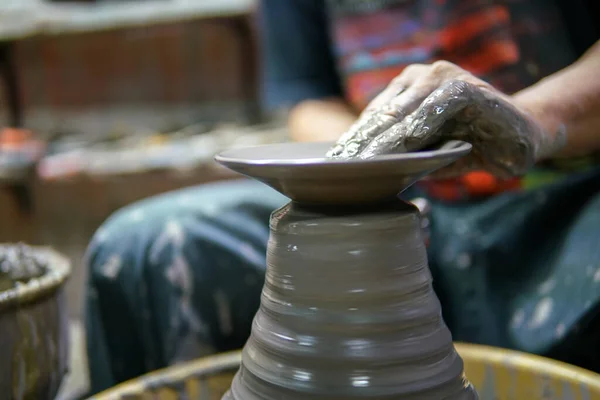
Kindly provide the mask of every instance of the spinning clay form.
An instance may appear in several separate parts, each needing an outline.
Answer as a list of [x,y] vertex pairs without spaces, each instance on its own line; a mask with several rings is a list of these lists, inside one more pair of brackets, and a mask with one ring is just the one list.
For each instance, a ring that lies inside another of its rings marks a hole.
[[434,292],[417,208],[399,199],[397,195],[425,175],[449,164],[470,151],[471,146],[463,142],[450,142],[434,150],[382,156],[366,160],[324,158],[330,143],[291,143],[230,150],[218,156],[217,161],[235,171],[261,181],[289,197],[292,201],[273,213],[270,222],[271,233],[267,253],[267,268],[260,308],[254,319],[251,335],[243,351],[242,364],[224,400],[327,399],[475,400],[479,397],[464,375],[462,360],[455,350],[450,333],[442,318],[439,301]]

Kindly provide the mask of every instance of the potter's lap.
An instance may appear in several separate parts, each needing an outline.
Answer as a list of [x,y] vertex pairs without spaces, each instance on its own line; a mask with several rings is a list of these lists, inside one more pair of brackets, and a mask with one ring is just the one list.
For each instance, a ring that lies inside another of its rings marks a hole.
[[[121,306],[132,305],[140,311],[151,309],[147,314],[153,314],[161,326],[168,327],[172,320],[182,319],[186,324],[218,331],[210,334],[212,342],[232,336],[237,345],[245,340],[244,336],[255,310],[264,276],[266,247],[268,236],[268,218],[273,209],[282,205],[287,199],[262,184],[245,180],[204,185],[176,191],[153,197],[124,208],[108,219],[97,231],[88,249],[87,266],[90,271],[90,288],[100,298],[111,297],[122,302]],[[220,309],[232,321],[224,323],[229,326],[222,333],[214,309]],[[169,306],[152,309],[156,304]],[[145,292],[151,292],[151,301]]]
[[132,204],[114,213],[97,231],[93,238],[89,250],[93,252],[98,249],[115,246],[120,247],[127,247],[134,243],[154,240],[164,230],[173,230],[173,223],[178,222],[187,225],[200,220],[227,219],[239,210],[255,215],[259,218],[266,216],[273,210],[286,202],[285,198],[273,190],[258,182],[247,180],[230,181],[208,184],[178,190],[155,196]]
[[[573,337],[583,340],[588,334],[586,323],[597,312],[600,296],[600,192],[600,168],[568,178],[568,180],[526,192],[501,195],[484,202],[460,205],[434,204],[432,208],[432,224],[430,258],[447,321],[456,339],[484,343],[558,357],[576,364],[585,364],[578,346],[558,351],[566,343],[574,344]],[[599,369],[597,364],[588,368]]]

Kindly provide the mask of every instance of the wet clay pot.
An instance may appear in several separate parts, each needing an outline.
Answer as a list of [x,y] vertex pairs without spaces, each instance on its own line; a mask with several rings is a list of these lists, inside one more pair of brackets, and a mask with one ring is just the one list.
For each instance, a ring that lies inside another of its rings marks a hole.
[[[35,256],[44,262],[44,270],[39,276],[10,284],[4,273],[0,280],[0,347],[1,351],[0,364],[0,399],[31,399],[50,400],[55,398],[68,367],[68,318],[63,287],[70,274],[70,264],[68,260],[50,249],[33,247],[28,250],[35,252]],[[25,278],[22,274],[19,279]]]
[[384,156],[370,160],[332,160],[323,158],[329,144],[286,144],[231,150],[216,159],[231,169],[262,181],[291,198],[291,202],[272,214],[270,223],[271,235],[267,252],[267,270],[260,308],[254,320],[251,336],[243,350],[241,367],[224,399],[248,400],[269,399],[477,399],[477,394],[464,375],[462,360],[454,348],[451,335],[442,318],[440,304],[434,292],[417,208],[398,199],[397,194],[423,176],[452,162],[470,150],[470,144],[454,142],[436,150],[400,155]]

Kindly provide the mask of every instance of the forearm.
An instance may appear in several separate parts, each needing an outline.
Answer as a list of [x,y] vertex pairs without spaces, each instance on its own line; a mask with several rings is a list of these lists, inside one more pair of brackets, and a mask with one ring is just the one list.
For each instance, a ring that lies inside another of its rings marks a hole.
[[514,95],[515,103],[530,112],[550,134],[555,134],[563,124],[567,134],[565,147],[559,152],[558,156],[573,156],[584,155],[600,151],[600,80],[598,76],[600,69],[600,42],[597,42],[580,60],[568,67],[542,80],[538,83]]
[[310,100],[302,102],[293,108],[290,112],[288,123],[291,138],[295,141],[302,142],[335,141],[355,122],[357,116],[350,106],[345,103],[342,99],[332,98],[333,99]]

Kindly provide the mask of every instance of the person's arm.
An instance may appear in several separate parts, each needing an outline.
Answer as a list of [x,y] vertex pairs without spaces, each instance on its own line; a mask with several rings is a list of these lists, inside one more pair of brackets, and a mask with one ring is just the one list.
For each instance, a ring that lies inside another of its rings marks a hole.
[[289,119],[289,126],[292,139],[299,141],[309,141],[336,140],[354,121],[357,115],[345,104],[330,45],[324,0],[261,0],[259,14],[261,29],[264,101],[267,108],[272,110],[283,109],[290,110]]
[[513,97],[516,104],[531,113],[548,132],[558,132],[563,124],[567,140],[565,147],[556,155],[563,156],[573,156],[584,155],[600,151],[600,40],[582,56],[578,61],[566,68],[517,93]]

